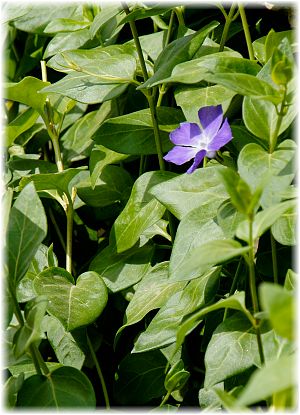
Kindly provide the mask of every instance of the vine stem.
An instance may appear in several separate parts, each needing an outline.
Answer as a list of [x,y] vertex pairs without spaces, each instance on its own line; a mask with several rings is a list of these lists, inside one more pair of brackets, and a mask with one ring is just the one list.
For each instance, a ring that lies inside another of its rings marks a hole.
[[[249,258],[249,281],[251,297],[254,314],[258,313],[259,311],[258,299],[257,295],[256,284],[255,272],[254,263],[254,252],[253,229],[253,214],[249,218],[249,242],[250,248],[249,255],[248,260]],[[263,365],[265,361],[263,347],[258,319],[255,317],[255,326],[258,347],[261,363]]]
[[92,344],[88,335],[88,333],[86,333],[87,341],[88,346],[93,360],[96,367],[97,373],[99,377],[101,384],[105,402],[106,408],[106,409],[110,409],[110,404],[106,386],[105,382],[99,363]]
[[[237,283],[243,259],[243,257],[240,257],[238,265],[236,269],[236,270],[232,283],[229,294],[229,296],[233,295],[236,288]],[[228,308],[226,308],[224,312],[223,321],[225,321],[228,312]]]
[[[221,52],[225,49],[224,48],[228,34],[229,28],[233,19],[232,20],[235,10],[236,6],[233,4],[230,9],[228,15],[226,15],[222,12],[224,16],[225,18],[225,23],[221,39],[219,48],[219,52]],[[225,11],[224,8],[223,10]],[[222,9],[220,10],[222,11]]]
[[239,10],[242,22],[244,32],[247,46],[249,56],[250,60],[255,60],[255,58],[252,44],[250,32],[246,16],[245,10],[243,5],[239,4]]
[[168,401],[168,400],[171,394],[170,390],[164,397],[160,405],[158,406],[161,407]]
[[276,242],[271,232],[270,234],[271,245],[272,259],[273,273],[274,283],[278,284],[278,270],[277,261],[276,246]]
[[73,205],[76,195],[77,191],[75,187],[72,187],[72,190],[71,199],[68,199],[68,202],[66,206],[67,226],[66,250],[66,269],[68,272],[72,274],[72,251],[73,229],[73,224],[74,210]]
[[278,137],[282,122],[284,114],[285,103],[287,94],[287,88],[285,84],[284,88],[284,92],[283,97],[277,119],[276,125],[273,133],[270,137],[270,144],[269,153],[273,153],[273,152],[275,149],[277,142]]

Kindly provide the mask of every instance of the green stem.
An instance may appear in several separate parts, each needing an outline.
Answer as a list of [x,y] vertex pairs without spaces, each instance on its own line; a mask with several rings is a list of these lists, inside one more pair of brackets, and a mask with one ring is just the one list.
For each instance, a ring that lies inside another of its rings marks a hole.
[[[229,296],[233,295],[236,288],[239,275],[243,259],[243,257],[240,257],[240,259],[234,276],[230,290],[229,295]],[[223,321],[225,321],[228,312],[228,308],[226,308],[224,312]]]
[[110,404],[106,386],[105,382],[99,363],[96,355],[89,337],[88,334],[89,333],[86,333],[87,341],[88,346],[97,371],[101,384],[105,402],[106,408],[106,409],[110,409]]
[[42,375],[42,373],[37,356],[36,355],[35,350],[33,346],[33,344],[32,343],[29,347],[29,349],[32,359],[36,372],[38,375]]
[[61,153],[59,143],[58,137],[53,135],[52,134],[52,139],[53,147],[55,155],[56,164],[59,172],[62,172],[64,169],[62,161]]
[[143,174],[144,170],[144,165],[145,155],[141,155],[140,157],[139,172],[139,176],[141,176]]
[[74,186],[72,189],[72,193],[71,198],[72,199],[68,198],[68,202],[66,207],[67,225],[67,229],[66,250],[66,270],[70,273],[72,274],[72,251],[73,229],[73,222],[74,210],[73,205],[76,195],[76,189]]
[[11,298],[13,302],[14,313],[18,321],[21,326],[24,326],[24,319],[18,302],[15,293],[15,288],[13,283],[12,283],[10,279],[8,282],[8,287]]
[[221,39],[219,48],[219,52],[221,52],[225,49],[224,48],[228,34],[229,28],[232,22],[232,18],[235,11],[236,6],[233,4],[231,7],[229,12],[227,16],[224,15],[225,19],[225,23]]
[[278,272],[277,259],[276,246],[276,242],[271,232],[270,234],[271,245],[272,257],[273,273],[274,283],[278,284]]
[[280,129],[284,115],[284,110],[286,103],[285,104],[287,93],[287,88],[288,87],[284,86],[284,90],[283,101],[282,99],[280,110],[278,114],[276,125],[273,133],[270,138],[270,144],[269,153],[273,153],[276,147]]
[[162,407],[168,400],[171,394],[170,390],[168,393],[167,391],[167,393],[163,399],[159,407]]
[[255,60],[255,58],[252,44],[250,32],[246,16],[245,10],[243,5],[239,4],[239,10],[242,22],[244,32],[248,50],[248,52],[250,60]]
[[66,245],[63,237],[59,227],[56,221],[55,217],[51,208],[49,208],[49,215],[55,229],[58,236],[60,242],[65,252],[66,252]]
[[171,36],[172,29],[175,13],[174,8],[171,13],[171,14],[169,22],[168,29],[165,42],[164,44],[164,48],[165,47],[169,44]]
[[175,10],[174,8],[178,21],[179,25],[180,25],[184,26],[185,24],[183,14],[183,6],[177,6],[179,7],[175,7]]
[[[249,281],[250,289],[252,304],[254,315],[258,313],[259,311],[258,299],[257,295],[256,284],[255,272],[254,263],[254,252],[253,229],[253,219],[252,214],[249,218],[249,243],[250,247],[249,256],[249,264],[248,262],[249,270]],[[255,325],[258,348],[259,353],[261,362],[262,366],[265,360],[264,358],[264,354],[261,336],[259,324],[259,320],[255,318]]]

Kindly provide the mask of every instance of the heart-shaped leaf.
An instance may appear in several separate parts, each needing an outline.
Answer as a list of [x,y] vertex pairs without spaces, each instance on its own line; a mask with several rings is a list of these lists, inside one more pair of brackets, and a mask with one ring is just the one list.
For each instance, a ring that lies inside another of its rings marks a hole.
[[67,271],[62,268],[56,267],[51,267],[41,273],[34,279],[34,288],[37,293],[45,295],[49,301],[47,308],[48,313],[59,319],[68,331],[74,330],[76,328],[90,324],[101,314],[107,302],[108,296],[106,286],[101,277],[95,272],[91,271],[81,274],[78,278],[75,286],[73,277]]

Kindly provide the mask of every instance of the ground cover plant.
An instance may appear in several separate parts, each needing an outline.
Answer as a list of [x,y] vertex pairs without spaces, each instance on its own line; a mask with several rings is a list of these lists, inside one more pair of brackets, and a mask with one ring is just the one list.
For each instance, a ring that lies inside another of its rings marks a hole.
[[293,259],[296,213],[295,162],[296,73],[293,5],[205,4],[200,5],[123,3],[68,3],[39,4],[4,4],[4,112],[5,116],[3,226],[6,233],[4,334],[6,344],[4,397],[6,407],[51,409],[138,408],[177,410],[185,409],[241,411],[256,407],[266,411],[296,409],[295,268]]

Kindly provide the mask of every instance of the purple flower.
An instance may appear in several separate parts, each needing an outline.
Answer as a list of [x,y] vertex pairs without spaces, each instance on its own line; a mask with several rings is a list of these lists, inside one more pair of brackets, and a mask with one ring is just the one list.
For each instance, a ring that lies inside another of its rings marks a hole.
[[164,159],[177,165],[181,165],[193,159],[195,160],[192,165],[187,171],[187,173],[192,173],[199,165],[205,156],[209,158],[215,157],[217,151],[232,139],[232,131],[226,118],[222,125],[223,117],[223,113],[221,105],[209,106],[201,108],[198,113],[200,124],[185,122],[181,123],[179,128],[176,129],[170,133],[170,139],[176,146],[164,156]]

